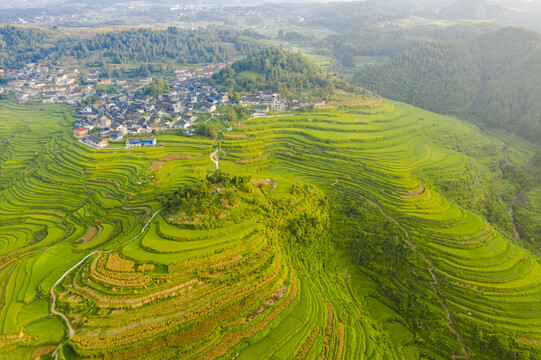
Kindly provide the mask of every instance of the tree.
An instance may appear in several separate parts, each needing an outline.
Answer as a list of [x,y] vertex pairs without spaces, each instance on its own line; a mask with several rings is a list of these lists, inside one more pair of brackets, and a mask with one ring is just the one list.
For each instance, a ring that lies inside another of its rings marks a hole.
[[194,170],[194,175],[196,179],[197,182],[201,182],[205,180],[206,178],[206,172],[205,168],[197,166]]
[[215,127],[212,123],[204,123],[196,126],[194,132],[195,133],[202,136],[210,138],[214,138],[213,139],[217,137],[217,133]]
[[85,71],[80,71],[77,76],[77,82],[82,85],[86,84],[87,74],[87,72]]
[[229,100],[233,103],[238,103],[240,99],[240,94],[237,92],[233,90],[230,90],[229,93]]

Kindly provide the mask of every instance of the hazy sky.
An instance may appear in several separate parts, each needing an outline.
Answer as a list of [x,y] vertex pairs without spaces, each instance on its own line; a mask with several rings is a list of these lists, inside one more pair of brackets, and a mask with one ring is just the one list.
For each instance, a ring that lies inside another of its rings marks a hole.
[[[91,0],[0,0],[0,8],[15,8],[19,7],[26,8],[34,8],[47,7],[67,3],[84,3],[89,5],[93,5],[97,2],[103,5],[107,4],[137,2],[151,4],[176,4],[180,5],[190,3],[208,4],[219,3],[224,4],[223,0],[143,0],[129,1],[131,0],[103,0],[99,1]],[[231,3],[239,3],[255,5],[271,2],[305,3],[310,2],[336,2],[340,1],[344,2],[349,0],[234,0]],[[404,0],[404,2],[417,4],[422,6],[433,7],[443,7],[458,2],[458,0]],[[515,7],[521,5],[526,5],[529,3],[541,3],[541,0],[485,0],[488,2],[503,4]],[[365,0],[377,3],[379,0]],[[360,1],[358,0],[350,0],[351,1]],[[387,2],[389,0],[383,0]]]

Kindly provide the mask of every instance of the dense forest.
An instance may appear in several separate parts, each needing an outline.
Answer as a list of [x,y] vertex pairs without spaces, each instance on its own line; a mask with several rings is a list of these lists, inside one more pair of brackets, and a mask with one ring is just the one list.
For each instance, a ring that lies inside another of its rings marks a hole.
[[[355,67],[355,56],[377,56],[394,57],[405,51],[414,49],[441,41],[450,40],[469,40],[486,32],[496,30],[497,25],[493,23],[483,23],[485,24],[457,25],[448,27],[436,26],[419,26],[411,28],[389,28],[371,27],[358,31],[350,31],[329,36],[319,43],[320,49],[325,54],[334,57],[344,67]],[[313,45],[318,48],[317,44]]]
[[285,51],[275,47],[271,47],[251,55],[232,64],[232,66],[221,70],[213,76],[212,80],[217,84],[240,91],[253,91],[267,88],[285,94],[289,94],[311,90],[319,90],[319,93],[325,97],[331,94],[335,85],[335,81],[322,72],[320,68],[301,55]]
[[44,44],[53,42],[56,37],[53,32],[36,28],[28,27],[6,26],[0,28],[0,68],[7,68],[20,65],[21,63],[31,61],[36,61],[46,56],[51,50],[46,48]]
[[140,29],[101,33],[91,40],[82,40],[75,44],[70,44],[70,54],[78,58],[87,58],[89,54],[95,52],[111,59],[112,63],[121,64],[128,62],[147,62],[158,59],[165,59],[176,60],[181,64],[190,63],[217,62],[229,60],[254,52],[261,47],[247,37],[255,37],[253,33],[228,30],[202,31],[184,30],[169,26],[166,30]]
[[402,101],[436,112],[454,115],[474,120],[482,127],[490,129],[507,129],[533,141],[541,142],[541,120],[539,116],[541,109],[541,84],[537,80],[541,74],[541,35],[535,32],[516,28],[503,28],[468,41],[450,41],[431,44],[418,49],[406,52],[384,65],[366,69],[357,76],[360,84],[376,91],[383,96]]
[[184,30],[173,27],[162,30],[144,28],[114,32],[98,33],[93,39],[85,39],[74,37],[66,37],[59,32],[27,27],[4,26],[0,28],[0,67],[16,67],[27,62],[50,61],[58,61],[66,56],[78,59],[99,59],[98,63],[102,64],[106,62],[116,64],[150,62],[148,61],[165,60],[173,61],[179,64],[211,63],[229,61],[246,55],[258,50],[262,47],[255,40],[262,36],[248,31],[241,32],[233,30],[205,30],[200,31]]

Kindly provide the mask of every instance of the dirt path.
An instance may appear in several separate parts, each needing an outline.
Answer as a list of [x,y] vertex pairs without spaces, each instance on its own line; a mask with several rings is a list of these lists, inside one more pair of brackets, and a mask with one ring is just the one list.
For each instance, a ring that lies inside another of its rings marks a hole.
[[510,205],[508,212],[511,217],[512,224],[514,237],[515,240],[520,240],[520,235],[517,229],[516,224],[514,220],[514,212],[513,208],[516,202],[517,198],[517,196],[514,196]]
[[220,169],[219,168],[219,160],[217,156],[219,151],[219,150],[217,147],[216,150],[212,153],[210,155],[211,160],[215,163],[216,167],[216,170]]
[[411,238],[408,230],[403,227],[400,222],[387,214],[384,211],[379,204],[370,202],[376,206],[384,217],[392,221],[405,233],[407,241],[414,251],[418,253],[425,261],[428,265],[428,270],[433,280],[430,284],[440,303],[446,314],[447,320],[447,326],[452,333],[456,336],[458,341],[462,348],[462,355],[454,354],[450,357],[453,359],[458,359],[469,358],[470,354],[469,351],[464,344],[460,335],[454,327],[452,318],[449,310],[443,298],[440,294],[436,286],[440,284],[439,283],[434,272],[434,267],[432,263],[423,253],[419,251],[415,242]]
[[[76,264],[64,273],[55,283],[52,287],[50,291],[52,301],[51,304],[51,313],[61,317],[67,325],[69,334],[68,335],[68,340],[72,339],[75,333],[75,330],[71,324],[67,316],[61,312],[56,309],[56,303],[57,297],[55,291],[55,287],[63,281],[71,272],[77,268],[82,264],[90,257],[98,253],[109,253],[133,241],[143,234],[147,226],[160,211],[161,210],[157,210],[152,216],[145,224],[142,229],[141,232],[125,243],[121,244],[110,250],[97,250],[87,255]],[[64,344],[65,340],[57,347],[53,354],[53,358],[56,360],[57,358],[60,347]]]
[[[454,327],[454,323],[452,319],[451,314],[443,298],[436,287],[439,286],[439,282],[435,274],[433,264],[423,253],[419,251],[417,245],[412,239],[408,231],[400,222],[389,215],[384,211],[380,205],[363,196],[357,194],[357,196],[364,198],[371,204],[378,208],[382,215],[387,219],[394,222],[405,234],[407,243],[411,246],[413,250],[421,256],[428,265],[428,271],[433,281],[429,282],[440,303],[446,315],[447,321],[446,325],[451,332],[456,336],[458,341],[462,348],[462,355],[458,354],[452,354],[451,359],[466,359],[470,357],[470,353],[457,330]],[[338,182],[338,180],[330,186],[335,186]],[[338,191],[344,193],[344,191],[334,188]]]

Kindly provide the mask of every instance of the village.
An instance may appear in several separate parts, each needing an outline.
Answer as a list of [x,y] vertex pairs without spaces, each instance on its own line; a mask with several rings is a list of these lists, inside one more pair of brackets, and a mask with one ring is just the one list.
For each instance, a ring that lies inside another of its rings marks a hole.
[[[175,70],[175,79],[166,82],[168,91],[158,94],[152,94],[149,87],[157,80],[150,77],[140,77],[133,79],[114,79],[103,77],[98,70],[85,72],[83,77],[77,68],[65,69],[30,63],[19,69],[4,72],[0,69],[0,75],[12,77],[3,92],[12,92],[19,103],[30,101],[40,101],[45,104],[64,104],[74,107],[74,113],[78,118],[74,124],[74,136],[90,147],[100,149],[109,145],[109,141],[123,144],[127,147],[148,146],[156,146],[156,131],[179,129],[189,135],[193,134],[190,129],[203,114],[218,116],[219,107],[237,105],[229,99],[229,90],[210,85],[209,79],[217,70],[227,65],[223,63],[189,70],[183,68]],[[268,89],[264,89],[250,94],[242,94],[238,99],[238,106],[249,107],[253,117],[264,117],[270,111],[276,112],[325,105],[324,100],[313,100],[294,98],[282,98],[280,94]]]

